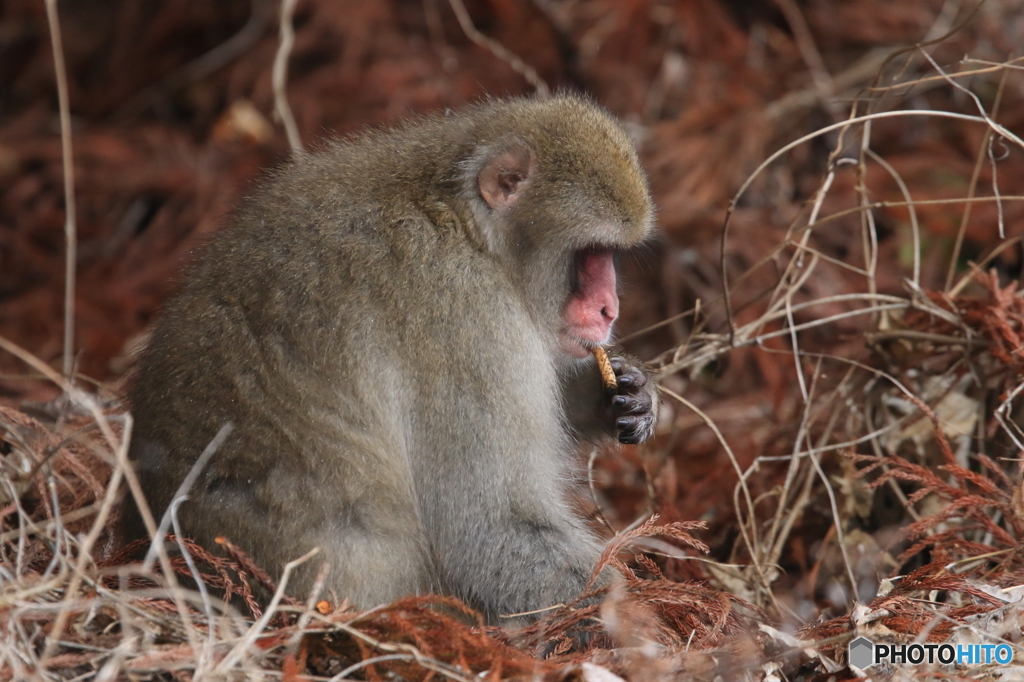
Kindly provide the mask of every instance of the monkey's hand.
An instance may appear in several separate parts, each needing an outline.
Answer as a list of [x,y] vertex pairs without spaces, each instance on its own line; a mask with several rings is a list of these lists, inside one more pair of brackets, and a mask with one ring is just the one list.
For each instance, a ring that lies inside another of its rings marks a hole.
[[614,434],[622,444],[636,444],[644,441],[653,434],[658,396],[657,386],[650,376],[648,369],[635,360],[621,356],[614,356],[609,360],[616,379],[617,386],[608,399],[608,416],[613,426]]

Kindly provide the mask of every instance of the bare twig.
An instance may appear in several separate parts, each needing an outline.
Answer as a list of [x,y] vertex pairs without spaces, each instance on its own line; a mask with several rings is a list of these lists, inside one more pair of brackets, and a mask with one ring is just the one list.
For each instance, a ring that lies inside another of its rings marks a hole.
[[[72,400],[86,408],[96,422],[109,447],[115,455],[114,468],[121,471],[133,495],[143,521],[151,536],[155,535],[157,527],[144,496],[139,481],[127,457],[127,452],[132,423],[131,416],[127,414],[121,418],[125,421],[121,438],[114,433],[109,420],[92,397],[76,387],[40,360],[17,345],[0,336],[0,347],[23,361],[60,387]],[[199,645],[190,626],[189,615],[166,550],[162,545],[158,549],[162,574],[167,582],[170,594],[178,610],[184,628],[194,649]],[[47,651],[51,652],[59,632],[58,628],[51,628],[51,636],[47,641]],[[117,486],[110,485],[108,499],[116,492]],[[93,528],[102,528],[105,514]]]
[[280,42],[275,56],[272,73],[272,83],[275,106],[275,112],[284,125],[286,133],[293,155],[298,156],[302,155],[304,151],[296,123],[287,100],[286,90],[288,57],[294,44],[294,30],[292,22],[295,7],[297,0],[282,0],[280,16]]
[[[750,491],[746,484],[744,473],[733,451],[715,422],[703,411],[690,401],[665,386],[661,386],[660,390],[677,401],[696,414],[712,431],[716,438],[720,442],[740,480],[739,486],[742,490],[743,495],[749,515],[745,521],[742,517],[741,510],[737,508],[737,512],[740,530],[753,557],[757,557],[761,555],[756,537],[755,506]],[[758,571],[763,573],[763,566],[757,564]]]
[[222,426],[194,463],[172,497],[172,503],[165,511],[149,549],[142,565],[142,572],[148,572],[151,568],[153,561],[156,556],[158,547],[163,546],[165,534],[171,523],[172,508],[176,502],[186,500],[189,491],[209,461],[230,434],[235,426],[229,422]]
[[794,0],[775,0],[775,4],[781,11],[789,26],[800,54],[811,75],[815,90],[821,103],[833,116],[837,116],[839,112],[836,103],[829,100],[835,89],[832,78],[816,45],[813,36],[801,9]]
[[278,606],[285,595],[285,591],[291,574],[294,569],[307,561],[320,552],[320,547],[315,547],[301,557],[286,564],[277,590],[273,596],[265,612],[249,629],[240,641],[236,644],[228,655],[218,663],[217,670],[226,672],[232,669],[244,656],[251,655],[251,650],[257,640],[265,631],[271,618],[276,612]]
[[252,0],[250,16],[245,24],[234,34],[223,42],[130,97],[117,111],[115,118],[136,116],[167,92],[172,93],[215,73],[245,53],[259,41],[266,31],[274,0]]
[[[124,469],[117,467],[114,471],[105,497],[96,518],[88,535],[80,547],[78,560],[69,582],[65,588],[63,604],[49,631],[40,664],[41,668],[46,668],[48,659],[52,657],[70,614],[70,605],[77,597],[86,563],[92,561],[91,550],[100,534],[104,530],[106,521],[113,507]],[[127,449],[128,437],[121,440],[121,447]]]
[[55,0],[45,0],[53,54],[55,75],[57,83],[61,136],[64,184],[65,214],[65,230],[66,250],[63,357],[62,374],[70,380],[72,375],[74,348],[74,308],[77,250],[76,213],[74,182],[74,173],[68,88],[58,11]]
[[[974,203],[970,202],[965,205],[953,250],[950,257],[945,286],[945,291],[950,291],[953,287],[953,282]],[[980,145],[966,196],[974,198],[986,151],[991,145],[993,134],[992,128],[986,130],[985,135]],[[1009,70],[1003,70],[992,108],[992,117],[997,117],[1005,88]],[[941,74],[947,81],[955,83],[946,73]]]
[[475,27],[462,0],[449,0],[450,5],[455,13],[461,27],[468,38],[473,42],[489,51],[498,58],[507,63],[513,70],[524,78],[535,90],[540,97],[550,96],[551,90],[534,68],[527,64],[515,54],[496,41],[484,35]]

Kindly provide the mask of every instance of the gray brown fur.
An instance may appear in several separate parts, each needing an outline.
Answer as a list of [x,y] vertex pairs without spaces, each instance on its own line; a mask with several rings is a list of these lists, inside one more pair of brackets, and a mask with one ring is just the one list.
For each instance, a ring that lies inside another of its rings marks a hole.
[[[272,574],[316,545],[322,553],[294,576],[290,592],[304,597],[323,558],[332,564],[326,587],[364,608],[415,593],[438,592],[457,595],[497,623],[500,615],[529,611],[575,598],[593,569],[599,547],[571,506],[570,489],[576,475],[573,454],[580,441],[617,436],[633,443],[650,435],[655,392],[642,369],[615,357],[622,389],[617,397],[603,393],[593,361],[565,358],[557,350],[561,308],[570,293],[572,253],[593,245],[629,248],[649,234],[652,213],[646,183],[627,135],[602,110],[579,98],[487,102],[455,114],[426,118],[331,145],[274,173],[187,269],[181,294],[169,303],[141,362],[128,398],[135,422],[131,456],[157,519],[201,452],[227,421],[235,428],[200,476],[178,513],[184,532],[208,548],[222,534]],[[517,206],[494,211],[481,199],[477,176],[495,153],[524,146],[536,153],[536,174]],[[121,539],[146,536],[131,500],[122,509]]]

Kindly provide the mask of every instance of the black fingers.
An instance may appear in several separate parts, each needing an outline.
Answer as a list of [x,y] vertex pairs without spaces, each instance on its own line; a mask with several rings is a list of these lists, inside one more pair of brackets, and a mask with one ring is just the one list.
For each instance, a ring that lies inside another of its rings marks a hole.
[[617,378],[617,392],[610,399],[612,423],[618,439],[623,444],[636,444],[644,441],[653,434],[655,420],[654,409],[655,394],[648,385],[648,377],[646,373],[627,359],[620,356],[609,359]]
[[639,414],[651,411],[653,403],[651,396],[646,393],[638,393],[634,394],[616,394],[612,399],[612,404],[616,412],[623,415],[628,415]]
[[637,444],[644,441],[653,433],[654,423],[654,415],[649,412],[642,415],[621,417],[616,420],[616,426],[619,430],[618,441],[624,444]]
[[644,387],[647,383],[647,376],[638,368],[628,364],[623,358],[612,358],[611,365],[613,370],[617,376],[618,385],[620,389],[634,389]]

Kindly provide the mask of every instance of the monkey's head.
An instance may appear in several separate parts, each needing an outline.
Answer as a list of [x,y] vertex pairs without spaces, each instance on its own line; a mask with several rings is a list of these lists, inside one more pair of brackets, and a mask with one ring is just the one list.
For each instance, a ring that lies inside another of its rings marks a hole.
[[543,329],[557,330],[557,341],[564,355],[585,358],[592,346],[608,342],[618,311],[615,262],[617,253],[640,243],[652,230],[653,209],[646,180],[633,145],[624,130],[608,113],[586,100],[568,95],[545,100],[518,100],[495,107],[484,104],[473,118],[477,128],[469,138],[479,140],[463,166],[463,190],[472,204],[472,212],[485,247],[506,266],[515,285],[523,292]]

